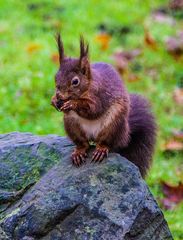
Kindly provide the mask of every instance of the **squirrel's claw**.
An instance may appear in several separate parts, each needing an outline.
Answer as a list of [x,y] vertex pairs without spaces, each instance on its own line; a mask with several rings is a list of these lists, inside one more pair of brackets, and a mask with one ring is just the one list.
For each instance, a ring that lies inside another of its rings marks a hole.
[[87,154],[84,152],[77,150],[73,152],[71,157],[73,165],[77,166],[78,167],[82,165],[82,164],[86,162],[86,160]]
[[93,154],[92,158],[92,162],[102,162],[104,158],[108,156],[108,153],[109,151],[107,147],[97,147]]
[[75,105],[76,105],[74,101],[70,100],[68,100],[68,101],[64,103],[62,107],[59,109],[62,111],[67,111],[74,110],[75,109]]

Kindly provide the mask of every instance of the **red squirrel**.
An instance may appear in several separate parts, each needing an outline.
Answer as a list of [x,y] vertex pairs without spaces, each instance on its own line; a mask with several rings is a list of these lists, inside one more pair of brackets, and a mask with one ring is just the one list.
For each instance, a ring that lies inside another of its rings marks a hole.
[[57,39],[60,67],[55,77],[56,93],[52,98],[51,103],[56,109],[64,112],[64,125],[66,132],[72,141],[75,143],[76,147],[71,156],[72,161],[74,165],[79,166],[86,161],[87,155],[91,142],[95,142],[96,146],[92,156],[92,162],[101,162],[107,157],[109,152],[116,152],[125,157],[136,165],[144,178],[150,166],[155,143],[156,133],[156,125],[154,116],[151,112],[147,100],[136,94],[129,94],[125,87],[123,82],[119,74],[111,65],[101,62],[91,64],[89,60],[89,46],[81,36],[80,40],[80,58],[70,58],[65,56],[63,44],[60,34],[58,34]]

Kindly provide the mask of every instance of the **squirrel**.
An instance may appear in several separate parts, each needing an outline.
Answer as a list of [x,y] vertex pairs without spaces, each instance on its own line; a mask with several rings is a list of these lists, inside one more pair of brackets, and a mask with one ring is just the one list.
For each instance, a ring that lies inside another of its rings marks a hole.
[[56,38],[59,54],[59,61],[60,65],[55,77],[55,81],[56,89],[55,94],[52,98],[51,103],[58,111],[63,111],[64,115],[64,124],[65,130],[70,139],[75,143],[76,147],[71,156],[72,161],[75,166],[79,166],[85,162],[87,157],[87,153],[90,147],[90,143],[94,142],[96,146],[92,156],[92,162],[101,162],[107,157],[109,152],[115,152],[125,157],[139,168],[142,177],[145,177],[152,161],[152,157],[156,138],[156,124],[155,119],[150,109],[148,101],[140,95],[128,93],[120,76],[113,66],[109,64],[101,62],[90,64],[89,57],[89,44],[85,42],[84,38],[80,36],[80,54],[79,58],[70,58],[65,56],[63,42],[59,33]]

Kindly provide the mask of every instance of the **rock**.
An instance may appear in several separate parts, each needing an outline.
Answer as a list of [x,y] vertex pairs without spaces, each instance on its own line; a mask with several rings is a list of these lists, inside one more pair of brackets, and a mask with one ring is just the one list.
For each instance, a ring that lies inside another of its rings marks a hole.
[[[11,138],[17,137],[18,141],[18,147],[20,147],[22,157],[25,145],[25,153],[29,152],[29,157],[24,155],[32,167],[34,161],[39,162],[43,161],[42,156],[49,156],[51,162],[45,170],[45,174],[17,200],[1,213],[0,229],[8,239],[18,239],[31,240],[35,239],[50,240],[67,240],[78,239],[85,240],[112,239],[116,240],[125,239],[142,239],[146,240],[151,239],[173,239],[167,225],[162,213],[144,181],[141,177],[139,171],[136,166],[124,158],[117,154],[111,153],[108,158],[101,164],[90,164],[90,157],[86,164],[79,168],[72,166],[70,159],[70,154],[72,150],[72,144],[66,138],[62,138],[55,136],[40,137],[31,135],[15,133],[17,134],[3,135],[0,139],[4,139],[0,145],[0,149],[3,149],[4,140],[6,139],[6,149],[10,155],[14,152],[14,159],[18,159],[18,155],[20,151],[14,151],[14,144],[17,146],[17,142]],[[44,150],[41,155],[37,153],[34,146],[44,143]],[[52,159],[52,152],[57,153],[57,159]],[[21,138],[24,139],[21,147]],[[52,165],[56,165],[47,171]],[[4,180],[0,180],[2,185]],[[8,148],[8,140],[10,144]],[[43,166],[42,162],[39,166]],[[18,167],[22,167],[20,163]],[[34,157],[31,157],[33,152]]]
[[68,147],[73,146],[71,142],[65,138],[53,135],[46,136],[36,136],[29,133],[11,133],[9,134],[0,135],[0,189],[11,191],[15,191],[19,190],[23,187],[25,187],[31,183],[36,181],[52,167],[56,163],[60,161],[63,155],[65,155],[65,151],[67,151]]

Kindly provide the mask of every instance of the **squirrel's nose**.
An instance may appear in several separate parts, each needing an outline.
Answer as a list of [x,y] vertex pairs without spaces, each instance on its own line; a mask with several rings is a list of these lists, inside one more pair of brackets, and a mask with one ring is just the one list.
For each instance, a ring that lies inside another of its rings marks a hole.
[[59,92],[56,93],[56,98],[62,100],[63,100],[63,101],[68,99],[68,96],[66,94],[62,94]]

